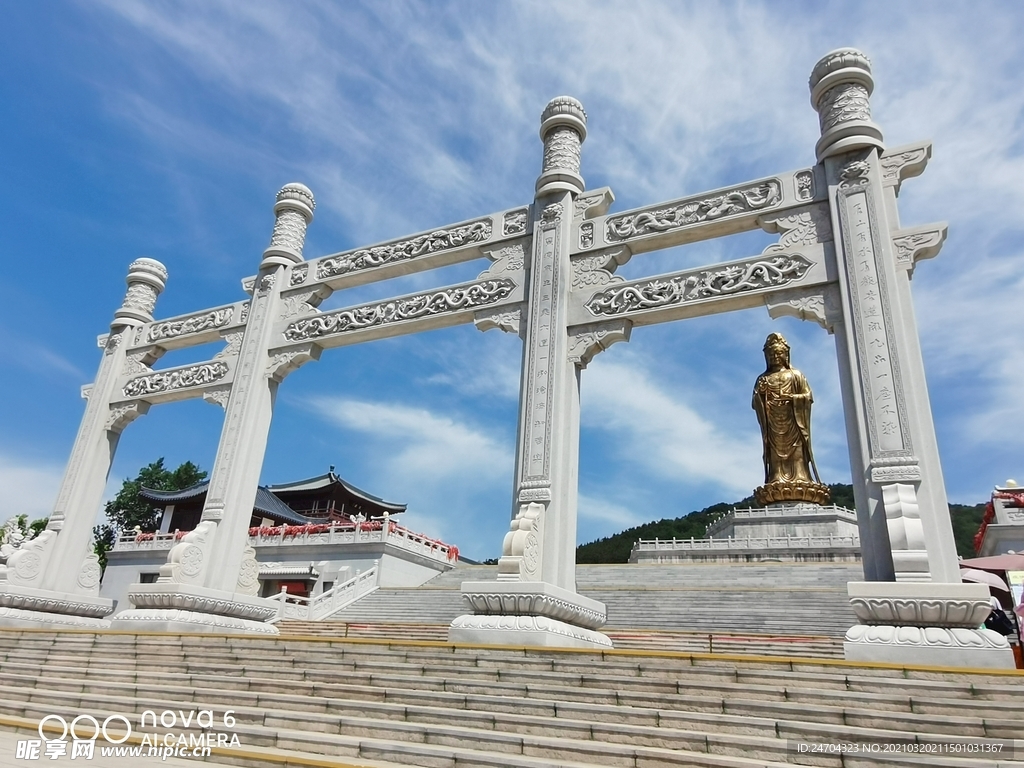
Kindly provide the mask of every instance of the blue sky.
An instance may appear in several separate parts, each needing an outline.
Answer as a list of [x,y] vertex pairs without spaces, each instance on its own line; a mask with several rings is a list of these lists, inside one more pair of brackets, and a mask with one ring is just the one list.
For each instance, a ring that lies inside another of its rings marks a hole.
[[[924,176],[904,183],[900,204],[904,226],[948,220],[950,236],[939,258],[919,264],[913,286],[947,488],[952,501],[982,502],[993,485],[1024,474],[1024,277],[1024,51],[1019,40],[1024,13],[1017,3],[987,3],[982,13],[954,3],[695,3],[638,2],[208,3],[67,2],[6,4],[0,53],[0,254],[0,516],[48,514],[84,405],[78,390],[94,376],[100,355],[95,343],[121,301],[127,264],[143,254],[163,261],[171,274],[156,315],[167,316],[243,298],[239,280],[254,273],[273,226],[273,195],[287,181],[311,187],[319,205],[305,246],[307,258],[365,245],[530,202],[540,166],[539,115],[548,99],[564,93],[579,97],[590,115],[582,169],[589,188],[611,185],[621,210],[812,164],[818,129],[805,82],[815,61],[832,48],[852,44],[869,53],[875,68],[874,114],[890,147],[930,137],[935,155]],[[350,482],[409,507],[408,525],[456,543],[469,557],[496,557],[509,518],[520,346],[515,336],[463,327],[332,351],[288,377],[280,390],[262,481],[276,483],[321,473],[332,463]],[[825,481],[850,481],[833,339],[815,325],[788,318],[772,322],[763,309],[645,328],[597,358],[583,374],[579,541],[746,495],[762,480],[758,430],[749,398],[767,332],[782,331],[815,390],[815,451]],[[156,407],[124,432],[108,491],[158,456],[212,467],[223,411],[199,400]],[[634,258],[620,273],[630,278],[758,253],[773,237],[757,233]],[[330,306],[472,278],[486,265],[474,263],[333,295]],[[162,367],[212,357],[218,346],[165,355]]]

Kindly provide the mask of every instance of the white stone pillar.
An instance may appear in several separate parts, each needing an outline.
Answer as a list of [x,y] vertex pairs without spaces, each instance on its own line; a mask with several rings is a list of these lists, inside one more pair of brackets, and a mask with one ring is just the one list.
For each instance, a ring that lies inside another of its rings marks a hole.
[[553,99],[542,112],[540,134],[545,147],[542,173],[537,179],[521,382],[512,525],[504,541],[497,582],[464,582],[463,597],[475,614],[456,618],[448,635],[453,642],[485,642],[588,647],[612,645],[606,636],[594,631],[606,621],[604,605],[576,594],[575,565],[579,438],[579,366],[570,359],[567,316],[571,274],[569,257],[574,198],[585,190],[580,171],[581,145],[586,136],[586,115],[580,103],[569,96]]
[[6,569],[0,569],[0,624],[22,626],[44,623],[54,625],[105,625],[103,618],[112,611],[112,601],[98,597],[101,571],[93,549],[92,531],[120,434],[130,421],[149,410],[147,404],[134,404],[111,410],[110,403],[122,398],[114,389],[125,364],[125,349],[134,342],[134,329],[152,320],[157,297],[166,285],[167,273],[162,263],[143,257],[129,265],[126,295],[112,322],[110,334],[102,339],[103,354],[95,381],[88,390],[87,405],[47,528],[35,539],[10,556]]
[[814,68],[810,79],[811,101],[820,118],[821,137],[816,146],[817,159],[825,165],[843,317],[835,331],[866,582],[849,584],[851,603],[862,624],[849,630],[845,644],[847,659],[1000,666],[1013,662],[1003,637],[977,627],[987,614],[987,589],[961,583],[911,298],[906,273],[898,274],[892,238],[899,225],[894,219],[895,205],[887,206],[879,158],[883,133],[871,119],[870,100],[873,84],[868,57],[852,48],[829,53]]
[[276,613],[259,595],[258,563],[247,536],[267,442],[279,377],[270,355],[273,327],[281,311],[280,291],[286,286],[287,269],[301,262],[306,229],[312,219],[315,205],[312,193],[302,184],[288,184],[278,193],[275,206],[276,221],[269,247],[265,250],[254,285],[246,326],[240,345],[236,369],[200,525],[171,548],[157,584],[134,585],[128,595],[135,608],[118,614],[114,621],[115,628],[180,630],[188,628],[230,632],[258,632],[276,634],[277,629],[264,623]]

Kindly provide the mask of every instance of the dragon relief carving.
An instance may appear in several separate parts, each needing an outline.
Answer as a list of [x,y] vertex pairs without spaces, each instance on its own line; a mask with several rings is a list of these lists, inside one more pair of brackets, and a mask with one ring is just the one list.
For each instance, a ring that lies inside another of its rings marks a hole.
[[563,206],[559,203],[552,203],[544,208],[541,213],[541,219],[542,223],[550,225],[559,221],[563,213]]
[[433,253],[489,240],[492,233],[492,222],[488,217],[457,228],[439,230],[412,238],[321,259],[317,264],[316,279],[323,279],[347,273],[412,259]]
[[909,270],[912,277],[915,263],[921,259],[934,257],[939,252],[946,236],[946,225],[935,225],[930,229],[920,229],[915,231],[894,233],[892,240],[897,266]]
[[842,167],[840,171],[841,182],[840,183],[840,188],[844,189],[852,187],[863,186],[869,183],[870,175],[870,166],[868,162],[864,160],[851,160]]
[[663,208],[611,217],[606,222],[606,236],[608,242],[624,241],[635,237],[654,234],[721,218],[771,208],[783,201],[781,182],[777,178],[736,188],[709,197],[687,199]]
[[852,83],[846,82],[829,89],[821,98],[819,105],[819,122],[822,135],[841,123],[852,121],[870,121],[871,117],[869,95],[866,87],[859,83]]
[[585,305],[594,316],[604,315],[611,316],[683,303],[700,299],[730,295],[743,292],[783,286],[801,279],[814,263],[799,254],[781,254],[770,258],[761,257],[742,263],[735,263],[716,269],[704,269],[667,278],[635,283],[597,293]]
[[153,342],[177,337],[227,325],[231,322],[234,314],[234,307],[230,306],[212,310],[182,318],[156,323],[151,326],[148,333],[148,341]]
[[573,207],[573,219],[584,219],[604,215],[614,200],[614,196],[610,189],[606,187],[591,193],[582,194],[575,199]]
[[223,378],[229,371],[228,365],[220,360],[167,371],[157,372],[128,381],[123,388],[123,394],[127,397],[138,397],[208,384]]
[[528,209],[525,208],[505,213],[503,219],[503,235],[508,236],[526,233],[528,224]]
[[891,153],[882,154],[879,158],[883,185],[899,187],[900,183],[904,180],[920,174],[926,166],[931,154],[931,144],[926,144],[902,150],[897,149]]
[[514,281],[502,278],[427,293],[335,311],[296,321],[286,327],[284,334],[289,341],[298,341],[347,332],[492,304],[510,296],[516,285]]
[[295,266],[292,270],[289,281],[290,286],[295,286],[300,285],[306,281],[308,274],[308,263],[304,263]]

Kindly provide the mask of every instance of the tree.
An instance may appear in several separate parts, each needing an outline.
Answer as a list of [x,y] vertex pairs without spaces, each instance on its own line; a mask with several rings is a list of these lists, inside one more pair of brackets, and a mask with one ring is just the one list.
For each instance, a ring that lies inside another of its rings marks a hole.
[[185,462],[172,471],[164,467],[163,457],[142,468],[134,479],[126,479],[117,495],[105,505],[106,523],[94,527],[94,549],[103,568],[106,564],[106,554],[112,547],[118,536],[137,527],[146,532],[155,531],[159,523],[161,511],[149,501],[140,497],[139,493],[143,487],[154,490],[173,491],[185,489],[205,479],[208,473],[190,461]]

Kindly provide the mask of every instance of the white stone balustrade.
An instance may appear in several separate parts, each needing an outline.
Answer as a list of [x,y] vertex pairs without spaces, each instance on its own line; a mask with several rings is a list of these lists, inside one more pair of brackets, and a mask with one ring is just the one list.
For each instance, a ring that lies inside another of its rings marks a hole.
[[[369,529],[363,524],[356,526],[335,523],[326,525],[326,530],[314,532],[306,530],[290,535],[287,530],[298,526],[265,527],[250,530],[249,545],[255,548],[274,546],[335,545],[341,546],[366,543],[384,543],[436,561],[455,564],[458,560],[458,548],[393,523],[386,528]],[[117,538],[113,551],[135,551],[168,550],[180,539],[184,532],[177,533],[127,534]]]
[[284,590],[269,599],[277,601],[280,605],[277,618],[271,619],[271,623],[287,619],[293,620],[318,621],[326,618],[374,591],[379,587],[379,566],[376,564],[369,569],[319,595],[309,598],[296,595],[290,595]]
[[860,547],[860,541],[858,536],[806,536],[730,538],[716,539],[670,539],[638,540],[634,546],[633,551],[684,550],[729,550],[744,549],[813,548]]

